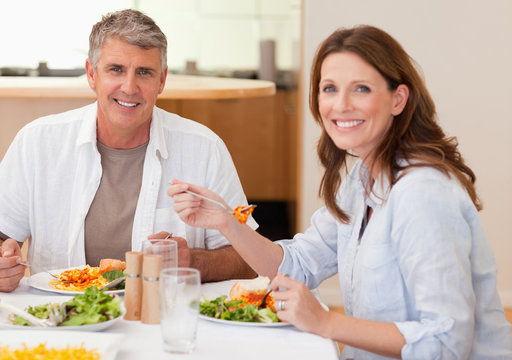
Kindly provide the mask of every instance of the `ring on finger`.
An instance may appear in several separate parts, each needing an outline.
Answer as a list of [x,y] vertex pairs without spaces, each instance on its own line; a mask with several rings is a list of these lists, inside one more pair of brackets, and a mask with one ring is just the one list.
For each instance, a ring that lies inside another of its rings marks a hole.
[[285,302],[284,300],[280,300],[278,303],[278,310],[280,311],[284,311],[285,309]]

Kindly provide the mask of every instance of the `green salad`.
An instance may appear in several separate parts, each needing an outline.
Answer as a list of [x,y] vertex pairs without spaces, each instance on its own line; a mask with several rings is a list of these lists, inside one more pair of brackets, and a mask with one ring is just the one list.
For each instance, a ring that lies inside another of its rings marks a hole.
[[[81,325],[94,324],[114,319],[121,316],[120,297],[107,294],[93,286],[86,289],[83,295],[79,294],[69,301],[59,304],[50,303],[36,306],[29,306],[25,311],[41,319],[48,319],[52,310],[56,308],[60,313],[63,320],[56,326],[77,326]],[[12,323],[18,325],[31,326],[31,324],[21,316],[15,315],[11,318]]]
[[[123,271],[117,270],[113,270],[111,271],[107,271],[101,274],[101,276],[110,282],[118,278],[125,276],[125,272]],[[120,282],[115,288],[108,289],[111,290],[116,290],[125,289],[125,281]]]
[[210,317],[225,320],[247,322],[263,322],[267,323],[274,322],[279,322],[277,315],[269,308],[260,308],[255,305],[246,304],[241,300],[226,300],[227,296],[224,295],[212,300],[206,300],[200,303],[200,314]]

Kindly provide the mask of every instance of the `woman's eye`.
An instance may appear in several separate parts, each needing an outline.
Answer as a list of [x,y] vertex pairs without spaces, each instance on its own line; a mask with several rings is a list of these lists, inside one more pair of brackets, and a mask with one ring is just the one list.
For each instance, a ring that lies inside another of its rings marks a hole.
[[326,85],[328,86],[324,86],[322,89],[323,92],[334,92],[336,90],[334,86],[330,85]]
[[370,89],[366,86],[360,85],[362,86],[358,86],[356,89],[357,92],[370,92]]

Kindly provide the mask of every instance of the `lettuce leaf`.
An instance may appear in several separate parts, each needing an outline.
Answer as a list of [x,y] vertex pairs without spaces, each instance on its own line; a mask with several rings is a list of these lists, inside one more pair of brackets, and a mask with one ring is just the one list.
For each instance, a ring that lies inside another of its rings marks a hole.
[[[125,275],[126,274],[122,271],[118,270],[111,270],[113,271],[108,271],[101,274],[101,276],[110,282]],[[114,288],[116,289],[125,289],[125,281],[123,281]]]

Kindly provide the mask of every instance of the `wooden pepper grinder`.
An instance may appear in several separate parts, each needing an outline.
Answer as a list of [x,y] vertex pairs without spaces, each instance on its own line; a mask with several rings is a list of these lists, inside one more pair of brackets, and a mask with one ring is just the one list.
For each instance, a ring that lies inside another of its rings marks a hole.
[[143,255],[143,286],[142,305],[141,322],[148,324],[159,324],[160,320],[159,297],[159,277],[162,261],[162,257],[159,255]]
[[126,267],[125,293],[124,298],[124,303],[126,310],[124,318],[127,320],[141,320],[141,312],[143,288],[142,276],[143,260],[143,254],[140,252],[134,252],[130,251],[125,253]]

